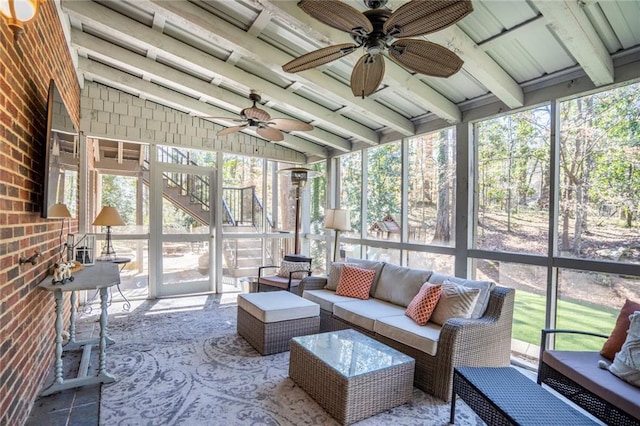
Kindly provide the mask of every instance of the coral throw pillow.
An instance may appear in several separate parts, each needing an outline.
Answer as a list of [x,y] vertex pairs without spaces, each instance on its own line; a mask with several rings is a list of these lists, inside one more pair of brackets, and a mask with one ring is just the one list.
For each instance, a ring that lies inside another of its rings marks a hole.
[[369,298],[369,293],[376,271],[359,268],[348,264],[343,264],[339,283],[336,290],[336,295],[346,296],[365,300]]
[[[630,316],[630,325],[625,342],[623,344],[620,351],[615,355],[614,362],[608,366],[608,370],[615,375],[634,386],[640,387],[640,311],[637,311]],[[607,362],[599,361],[599,367],[604,368],[602,364]]]
[[627,331],[630,326],[629,316],[636,311],[640,311],[640,304],[627,299],[620,312],[613,330],[611,334],[604,344],[600,352],[602,356],[610,360],[613,360],[616,353],[620,351],[623,344],[627,336]]
[[435,285],[427,282],[423,285],[418,293],[409,304],[405,312],[405,315],[413,319],[418,324],[422,326],[427,324],[439,300],[442,290],[442,285]]

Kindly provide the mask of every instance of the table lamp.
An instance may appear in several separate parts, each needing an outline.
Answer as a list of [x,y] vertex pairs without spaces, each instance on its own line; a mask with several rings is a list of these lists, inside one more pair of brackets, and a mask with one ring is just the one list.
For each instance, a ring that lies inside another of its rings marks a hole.
[[123,226],[125,224],[115,207],[109,206],[104,206],[92,224],[95,226],[107,226],[106,245],[102,253],[100,260],[112,260],[116,258],[116,253],[112,246],[111,231],[111,226]]
[[328,209],[324,212],[326,213],[324,225],[325,229],[331,229],[335,230],[335,238],[334,245],[333,262],[336,262],[338,257],[339,243],[339,235],[340,231],[349,231],[351,228],[349,211],[345,209]]
[[61,219],[61,227],[59,239],[60,248],[59,257],[60,257],[59,262],[63,262],[64,245],[62,241],[64,225],[64,220],[72,217],[65,203],[57,203],[50,206],[47,211],[47,219]]

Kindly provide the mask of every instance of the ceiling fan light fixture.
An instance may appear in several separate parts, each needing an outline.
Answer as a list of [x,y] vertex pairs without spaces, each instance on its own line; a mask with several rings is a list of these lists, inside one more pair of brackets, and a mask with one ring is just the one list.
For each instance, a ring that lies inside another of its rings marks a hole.
[[[432,33],[454,24],[473,11],[471,0],[410,0],[393,12],[384,6],[387,0],[362,0],[370,10],[362,12],[338,0],[302,0],[297,4],[304,12],[321,22],[350,34],[356,44],[338,45],[330,46],[310,52],[291,61],[283,66],[284,71],[293,73],[316,67],[338,59],[359,47],[364,47],[366,54],[357,62],[351,75],[352,92],[356,96],[367,96],[375,91],[382,81],[384,74],[384,61],[381,53],[386,50],[391,58],[400,65],[413,72],[440,77],[448,77],[461,69],[463,62],[455,53],[444,47],[426,41],[406,38]],[[394,38],[398,40],[389,45]]]
[[[245,123],[237,126],[223,128],[217,132],[217,136],[223,136],[238,132],[248,128],[256,128],[256,133],[263,138],[273,142],[278,142],[284,140],[284,135],[282,131],[309,131],[315,129],[312,125],[298,120],[286,118],[271,118],[269,114],[264,110],[257,107],[256,105],[261,99],[260,95],[252,91],[248,99],[254,102],[252,106],[241,110],[240,115],[241,119],[235,119],[231,121],[243,122]],[[228,121],[228,117],[208,117],[215,118]]]

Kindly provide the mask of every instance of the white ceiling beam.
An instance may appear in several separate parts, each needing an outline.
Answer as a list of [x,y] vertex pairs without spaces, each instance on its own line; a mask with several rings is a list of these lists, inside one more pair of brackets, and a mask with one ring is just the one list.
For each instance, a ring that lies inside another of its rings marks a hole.
[[[373,100],[354,97],[350,90],[343,84],[317,70],[310,70],[297,74],[287,74],[282,69],[282,65],[290,61],[293,57],[238,28],[212,15],[203,16],[203,10],[194,4],[184,1],[155,1],[141,0],[137,2],[155,13],[161,13],[170,21],[179,25],[188,26],[190,30],[206,40],[225,46],[229,49],[240,53],[245,57],[255,61],[287,79],[294,81],[305,80],[309,83],[313,84],[323,92],[329,92],[335,97],[339,98],[342,103],[371,117],[383,125],[390,127],[406,135],[413,135],[414,129],[413,123],[403,116]],[[287,103],[287,101],[276,97],[280,102]]]
[[[160,104],[168,105],[182,111],[192,111],[204,116],[221,116],[230,113],[226,111],[211,105],[203,103],[190,97],[141,79],[103,64],[84,58],[80,58],[79,67],[84,74],[85,78],[102,83],[129,93],[143,95],[145,99],[151,100]],[[322,147],[306,140],[289,134],[285,134],[285,140],[278,143],[296,151],[311,155],[326,157],[328,152]]]
[[[426,84],[417,76],[412,74],[388,58],[385,62],[385,74],[383,82],[393,86],[392,90],[396,92],[440,117],[451,122],[460,122],[462,113],[456,105],[441,94]],[[254,1],[298,31],[318,40],[319,46],[345,43],[354,41],[346,33],[322,24],[305,13],[297,6],[296,2],[282,1],[254,0]],[[359,57],[355,55],[351,55],[342,60],[355,64]]]
[[613,62],[606,47],[591,24],[584,11],[577,1],[564,1],[532,0],[532,2],[543,15],[548,23],[548,27],[555,33],[572,55],[578,62],[595,85],[600,86],[612,83],[614,79]]
[[501,67],[465,33],[458,26],[454,25],[432,34],[425,36],[426,39],[439,44],[453,51],[464,61],[463,68],[510,108],[516,108],[524,105],[524,93],[516,81],[512,79],[506,71]]
[[153,48],[166,57],[179,63],[185,63],[205,75],[217,76],[230,82],[234,82],[255,90],[267,97],[272,98],[298,109],[306,115],[314,117],[314,122],[336,133],[346,133],[351,137],[375,146],[380,138],[375,131],[353,121],[317,104],[292,93],[275,85],[206,54],[201,51],[151,29],[93,2],[66,2],[66,11],[70,16],[81,19],[83,23],[104,32],[111,33],[117,32],[119,36],[128,42],[148,49]]
[[[164,65],[107,42],[89,34],[73,29],[71,33],[71,42],[73,47],[117,68],[123,69],[148,76],[145,80],[155,81],[165,86],[169,86],[189,95],[199,97],[199,101],[214,101],[217,105],[233,111],[239,113],[241,109],[250,106],[250,101],[245,97],[223,89]],[[340,150],[344,152],[349,152],[352,144],[347,140],[318,128],[310,132],[296,133],[306,139]],[[262,108],[274,118],[296,118],[263,106]],[[222,116],[228,116],[227,112]]]

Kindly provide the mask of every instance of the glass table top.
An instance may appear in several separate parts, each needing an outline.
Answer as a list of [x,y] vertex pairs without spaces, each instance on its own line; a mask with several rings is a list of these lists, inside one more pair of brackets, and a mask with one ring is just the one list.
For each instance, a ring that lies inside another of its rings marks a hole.
[[412,358],[369,337],[359,332],[350,329],[293,338],[297,343],[347,378],[415,361]]

